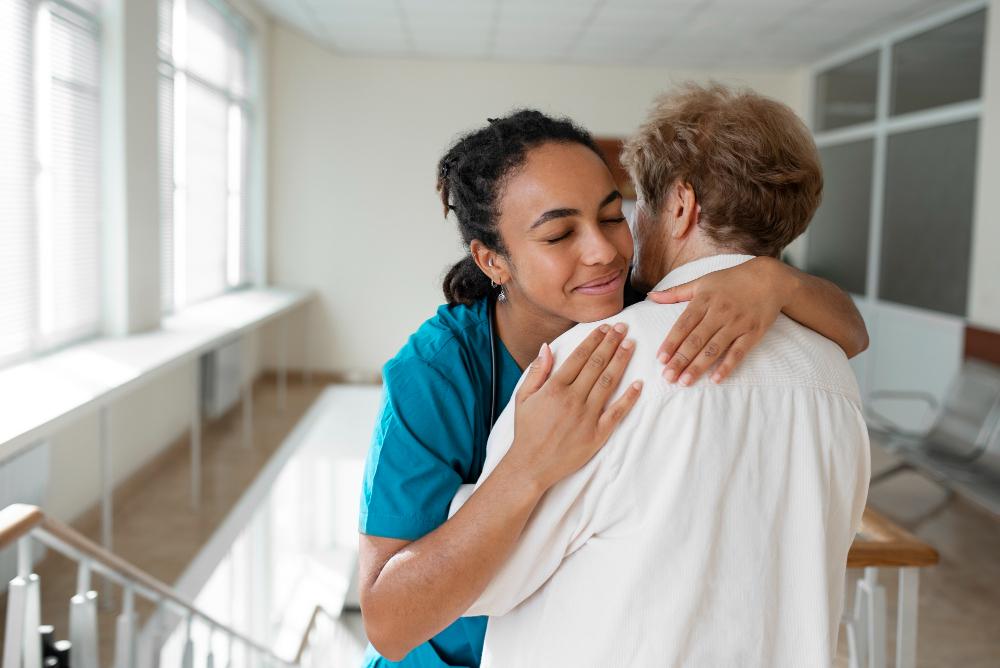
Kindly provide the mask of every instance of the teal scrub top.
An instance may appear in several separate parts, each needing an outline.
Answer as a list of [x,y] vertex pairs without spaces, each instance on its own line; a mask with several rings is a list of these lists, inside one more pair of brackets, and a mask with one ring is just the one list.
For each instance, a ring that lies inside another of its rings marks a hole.
[[[488,316],[485,299],[470,306],[443,306],[413,334],[398,354],[383,367],[383,394],[364,474],[359,529],[364,534],[414,541],[446,522],[450,503],[460,485],[477,482],[485,461],[492,387]],[[396,664],[382,657],[369,645],[362,665],[367,668],[395,666],[422,668],[448,666],[479,667],[482,655],[487,617],[461,618]],[[499,400],[497,415],[506,406],[522,373],[500,340],[496,337],[498,352]]]

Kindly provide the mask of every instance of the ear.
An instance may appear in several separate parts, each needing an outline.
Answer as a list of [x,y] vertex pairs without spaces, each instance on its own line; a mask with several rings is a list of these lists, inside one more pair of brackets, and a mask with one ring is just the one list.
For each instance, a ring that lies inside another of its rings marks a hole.
[[[493,251],[489,249],[476,238],[470,244],[470,251],[473,258],[480,270],[496,284],[501,285],[507,282],[510,276],[508,264],[503,258]],[[492,260],[492,266],[490,266],[490,260]]]
[[675,223],[672,230],[672,237],[676,239],[682,238],[691,232],[697,227],[700,216],[700,205],[697,200],[693,187],[687,182],[678,182],[673,186],[670,205],[673,209]]

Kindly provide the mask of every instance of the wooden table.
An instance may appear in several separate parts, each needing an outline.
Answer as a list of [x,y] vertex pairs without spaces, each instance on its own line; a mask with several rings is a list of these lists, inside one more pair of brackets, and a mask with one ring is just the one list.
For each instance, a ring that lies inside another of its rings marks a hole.
[[919,568],[938,564],[939,557],[937,551],[871,508],[865,508],[858,535],[850,548],[847,561],[847,568],[864,568],[864,576],[857,581],[854,611],[843,615],[842,622],[846,626],[850,655],[850,668],[886,668],[886,597],[884,587],[878,584],[878,570],[883,567],[899,568],[899,586],[897,616],[896,668],[915,668],[919,585]]

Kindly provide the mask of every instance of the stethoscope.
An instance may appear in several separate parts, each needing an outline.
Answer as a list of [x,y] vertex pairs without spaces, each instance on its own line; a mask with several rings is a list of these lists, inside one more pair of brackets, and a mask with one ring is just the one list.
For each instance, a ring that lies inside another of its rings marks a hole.
[[498,418],[497,409],[499,394],[498,353],[496,344],[495,299],[491,297],[487,297],[487,306],[489,333],[489,339],[491,359],[491,401],[489,417],[489,427],[487,433],[491,431]]

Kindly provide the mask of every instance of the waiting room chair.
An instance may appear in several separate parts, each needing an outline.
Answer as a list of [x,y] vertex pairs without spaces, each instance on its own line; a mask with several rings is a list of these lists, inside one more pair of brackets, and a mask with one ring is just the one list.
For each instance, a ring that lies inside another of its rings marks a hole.
[[[910,391],[875,391],[870,394],[866,415],[870,428],[885,439],[887,449],[903,459],[903,463],[872,478],[872,485],[906,469],[919,469],[947,487],[952,477],[1000,480],[1000,367],[978,360],[968,359],[963,364],[941,404],[930,393]],[[879,403],[886,400],[921,401],[927,406],[920,428],[915,430],[907,429],[877,410]]]

